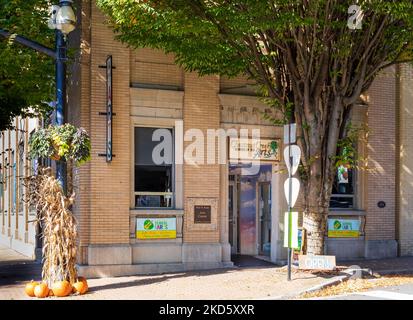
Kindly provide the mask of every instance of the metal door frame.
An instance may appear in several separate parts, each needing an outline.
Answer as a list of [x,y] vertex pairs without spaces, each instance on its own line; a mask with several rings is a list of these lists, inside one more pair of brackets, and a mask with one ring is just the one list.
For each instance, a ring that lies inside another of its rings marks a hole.
[[[269,207],[269,214],[270,220],[271,222],[272,215],[272,196],[271,198],[272,186],[271,181],[265,181],[261,182],[257,182],[256,185],[256,247],[258,256],[263,254],[262,246],[263,244],[261,243],[262,235],[261,224],[262,220],[260,215],[261,207],[261,190],[260,186],[263,185],[267,184],[268,186],[269,198],[270,202]],[[271,233],[270,235],[270,240],[271,238]]]
[[[228,193],[231,186],[232,188],[232,212],[228,211],[228,227],[231,228],[230,224],[232,220],[232,237],[231,254],[239,254],[240,251],[239,226],[239,182],[238,175],[230,175],[235,177],[233,181],[228,181]],[[228,237],[230,234],[228,231]]]

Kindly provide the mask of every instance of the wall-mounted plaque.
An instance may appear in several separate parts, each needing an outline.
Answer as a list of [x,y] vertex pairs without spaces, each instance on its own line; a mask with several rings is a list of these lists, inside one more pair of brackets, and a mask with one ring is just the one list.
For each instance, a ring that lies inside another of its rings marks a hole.
[[195,205],[194,208],[194,223],[207,223],[207,224],[211,223],[211,206],[209,205]]

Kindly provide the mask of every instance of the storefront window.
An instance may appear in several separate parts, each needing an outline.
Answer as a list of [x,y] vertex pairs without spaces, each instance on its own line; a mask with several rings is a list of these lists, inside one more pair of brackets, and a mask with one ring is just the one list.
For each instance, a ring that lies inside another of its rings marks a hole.
[[354,174],[352,169],[347,167],[341,164],[336,170],[335,180],[333,185],[331,198],[330,201],[330,208],[354,208]]
[[[173,207],[173,176],[174,172],[173,159],[173,150],[164,150],[162,151],[171,154],[163,154],[164,162],[160,164],[155,163],[152,157],[152,152],[157,145],[163,141],[153,141],[153,134],[158,128],[135,127],[134,132],[135,143],[134,180],[134,189],[135,207],[141,208],[162,207],[168,208]],[[172,137],[172,129],[161,129],[166,131]]]

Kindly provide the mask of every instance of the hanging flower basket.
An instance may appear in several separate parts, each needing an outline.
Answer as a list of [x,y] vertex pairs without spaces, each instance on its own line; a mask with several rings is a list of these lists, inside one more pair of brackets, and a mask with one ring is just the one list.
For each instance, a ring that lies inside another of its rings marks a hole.
[[50,157],[52,160],[58,161],[61,160],[62,157],[59,154],[59,146],[57,144],[53,143],[52,142],[52,147],[54,152],[53,153]]
[[87,133],[83,128],[77,128],[70,124],[66,124],[59,126],[51,126],[39,129],[32,135],[29,141],[30,151],[30,158],[49,158],[53,160],[59,160],[63,161],[72,160],[78,165],[82,164],[90,159],[90,150],[91,148],[89,135]]

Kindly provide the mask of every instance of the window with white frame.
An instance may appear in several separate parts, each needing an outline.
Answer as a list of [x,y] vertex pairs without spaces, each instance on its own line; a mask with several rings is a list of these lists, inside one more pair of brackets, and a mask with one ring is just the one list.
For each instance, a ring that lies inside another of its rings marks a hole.
[[[173,133],[172,129],[157,128],[149,127],[134,127],[134,203],[136,208],[172,208],[174,199],[174,170],[173,147]],[[160,162],[152,157],[154,151],[160,150],[160,156],[164,161]],[[160,144],[171,147],[166,149],[157,147]]]
[[355,190],[354,186],[355,182],[355,174],[354,169],[348,167],[344,165],[340,165],[336,170],[336,173],[332,189],[332,194],[330,200],[330,208],[339,208],[354,209],[355,205]]

